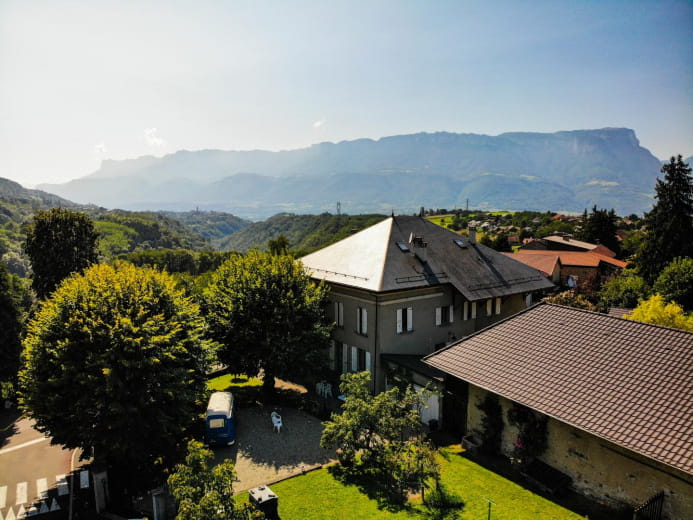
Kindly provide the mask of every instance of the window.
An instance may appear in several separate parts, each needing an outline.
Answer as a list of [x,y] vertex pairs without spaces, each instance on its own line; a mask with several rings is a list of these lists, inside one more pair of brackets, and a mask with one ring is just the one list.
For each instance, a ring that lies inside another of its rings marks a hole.
[[340,327],[343,327],[344,323],[343,316],[343,303],[341,302],[334,302],[334,320],[336,325]]
[[408,243],[402,242],[397,242],[397,245],[402,252],[408,252],[410,251]]
[[349,371],[349,352],[348,345],[344,342],[342,349],[342,373],[348,373]]
[[488,299],[486,302],[486,315],[488,316],[492,316],[493,312],[493,299]]
[[352,346],[351,349],[351,371],[354,372],[367,371],[371,371],[371,353],[367,350]]
[[471,308],[471,319],[476,319],[477,315],[477,303],[475,302],[471,302],[470,306]]
[[337,354],[336,349],[336,344],[334,340],[331,340],[331,342],[329,352],[329,368],[334,371],[336,368],[336,358]]
[[497,315],[501,314],[501,307],[502,299],[499,297],[495,299],[495,314]]
[[356,332],[363,335],[367,335],[367,311],[364,307],[359,307],[355,310],[357,311]]
[[357,372],[359,369],[359,353],[360,349],[352,345],[351,350],[351,368],[352,372]]
[[449,306],[436,307],[436,325],[440,326],[446,324],[453,323],[454,319],[454,310],[453,305],[447,305]]
[[465,301],[463,305],[462,314],[462,319],[466,321],[467,320],[476,319],[476,302],[471,302]]
[[218,418],[214,419],[210,419],[209,422],[209,428],[213,429],[220,428],[224,428],[225,424],[225,419],[221,418]]
[[404,308],[397,309],[396,314],[396,332],[401,333],[413,330],[413,307],[408,307]]

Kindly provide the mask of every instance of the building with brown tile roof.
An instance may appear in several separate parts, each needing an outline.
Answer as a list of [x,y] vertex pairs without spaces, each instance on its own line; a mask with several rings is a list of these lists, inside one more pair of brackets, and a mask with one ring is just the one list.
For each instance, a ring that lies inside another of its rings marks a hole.
[[[464,431],[479,430],[481,422],[480,411],[474,406],[487,391],[500,396],[506,409],[514,403],[519,403],[549,418],[549,449],[540,457],[543,461],[571,476],[576,489],[612,505],[636,505],[659,491],[666,492],[665,508],[671,518],[693,518],[693,333],[677,330],[567,307],[541,303],[455,343],[425,358],[424,362],[446,373],[468,395]],[[510,453],[516,433],[508,424],[504,431],[504,451]]]
[[559,234],[546,236],[540,239],[536,239],[523,245],[521,251],[530,250],[571,251],[584,252],[591,252],[600,254],[612,258],[616,257],[616,253],[607,247],[601,244],[594,244],[577,240],[566,234]]

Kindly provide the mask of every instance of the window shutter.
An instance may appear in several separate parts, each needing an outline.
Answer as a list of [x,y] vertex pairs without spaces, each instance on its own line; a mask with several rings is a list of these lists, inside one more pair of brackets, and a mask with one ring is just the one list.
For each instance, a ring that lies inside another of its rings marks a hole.
[[330,344],[329,357],[329,364],[330,370],[335,370],[336,349],[336,345],[334,340],[331,340]]
[[339,302],[338,307],[338,325],[342,326],[344,325],[343,308],[343,303],[341,302]]
[[492,316],[492,299],[488,299],[486,302],[486,312],[487,316]]
[[365,370],[370,372],[371,370],[371,353],[368,351],[366,351],[365,354]]
[[361,317],[362,324],[361,322],[362,327],[361,331],[363,334],[367,334],[367,321],[368,323],[367,316],[367,311],[366,307],[361,309],[362,313],[362,319]]
[[449,307],[449,322],[452,323],[454,322],[454,306],[452,303]]
[[442,324],[442,308],[440,307],[436,307],[435,310],[435,322],[438,326]]
[[345,342],[343,345],[342,358],[342,373],[347,373],[348,371],[348,346]]
[[407,330],[412,332],[413,328],[413,308],[408,306],[407,311]]
[[361,308],[357,306],[356,311],[356,330],[359,334],[361,331]]
[[402,310],[404,309],[397,309],[396,313],[396,331],[397,333],[401,333],[403,332],[402,321]]
[[463,320],[467,321],[468,317],[469,304],[466,300],[463,304],[463,310],[462,314]]
[[495,314],[497,315],[501,313],[501,298],[496,298],[495,303]]
[[339,325],[339,312],[338,307],[339,309],[339,304],[338,302],[334,302],[334,320],[336,325]]
[[477,306],[476,302],[472,302],[471,305],[471,317],[472,319],[476,319],[477,315]]
[[357,347],[353,346],[351,347],[352,351],[352,371],[357,373],[358,369],[358,351]]

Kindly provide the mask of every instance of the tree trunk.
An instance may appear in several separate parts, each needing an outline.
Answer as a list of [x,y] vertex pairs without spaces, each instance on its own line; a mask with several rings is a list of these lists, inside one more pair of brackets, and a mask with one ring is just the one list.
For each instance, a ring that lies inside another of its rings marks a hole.
[[263,391],[266,395],[270,396],[274,395],[275,387],[275,379],[274,374],[269,371],[265,368],[263,378]]

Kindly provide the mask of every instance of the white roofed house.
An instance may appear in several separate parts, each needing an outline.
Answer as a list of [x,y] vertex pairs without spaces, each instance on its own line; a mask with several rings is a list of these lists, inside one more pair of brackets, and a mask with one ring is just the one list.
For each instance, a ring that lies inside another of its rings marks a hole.
[[[395,376],[401,376],[422,387],[430,382],[442,381],[442,373],[421,362],[421,358],[456,340],[526,308],[534,293],[552,288],[553,284],[535,269],[520,263],[476,242],[473,232],[469,239],[416,216],[392,216],[364,230],[302,258],[305,269],[317,280],[323,280],[330,285],[330,311],[335,323],[330,361],[334,374],[366,370],[372,373],[373,391],[380,391],[390,386]],[[422,415],[423,421],[440,418],[441,404],[435,395]]]

